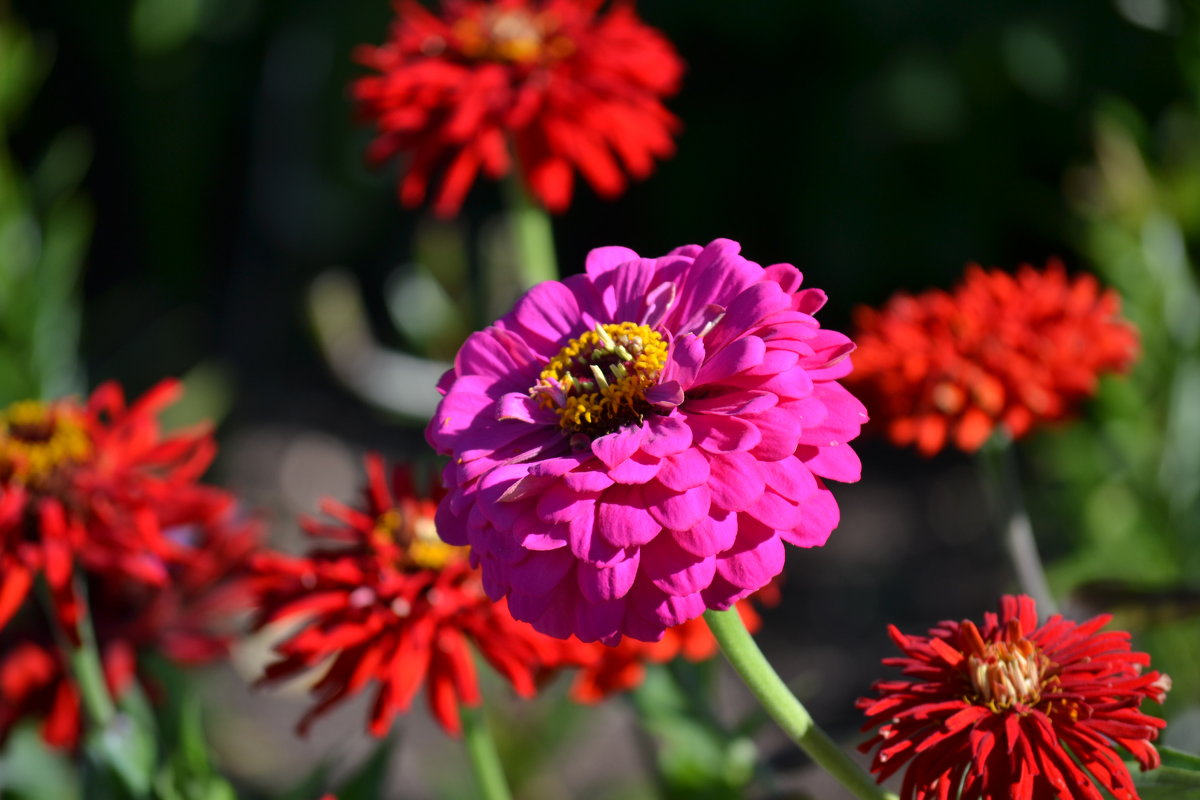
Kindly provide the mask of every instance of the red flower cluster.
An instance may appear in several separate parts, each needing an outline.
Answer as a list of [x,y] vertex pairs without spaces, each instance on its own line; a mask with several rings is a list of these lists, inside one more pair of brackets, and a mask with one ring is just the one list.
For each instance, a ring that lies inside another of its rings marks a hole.
[[389,475],[381,457],[367,457],[368,482],[361,511],[327,499],[321,509],[337,522],[303,521],[306,531],[323,542],[302,558],[263,553],[257,559],[257,629],[282,620],[303,620],[302,627],[276,647],[282,658],[267,667],[262,682],[275,682],[311,670],[332,656],[332,663],[313,689],[319,700],[299,723],[301,734],[321,714],[374,681],[378,683],[368,728],[373,735],[384,736],[398,712],[406,711],[424,683],[432,713],[446,731],[456,736],[460,731],[459,705],[475,706],[481,703],[471,645],[524,697],[536,692],[535,678],[556,661],[561,645],[511,617],[504,602],[492,603],[484,592],[479,573],[469,565],[465,548],[448,546],[439,539],[433,523],[437,500],[416,497],[408,471],[395,467]]
[[846,379],[863,397],[874,419],[885,422],[890,438],[899,445],[913,444],[927,456],[940,451],[949,440],[966,452],[977,450],[999,424],[1015,439],[1027,433],[1035,423],[1066,418],[1082,399],[1094,393],[1098,375],[1109,371],[1126,372],[1136,355],[1136,329],[1119,317],[1119,298],[1112,290],[1101,290],[1094,276],[1068,277],[1061,263],[1053,259],[1043,272],[1024,264],[1015,275],[971,265],[962,284],[950,293],[934,290],[915,296],[901,294],[891,299],[881,311],[864,308],[857,310],[858,337],[854,372]]
[[926,636],[906,636],[892,626],[888,632],[905,656],[883,660],[886,665],[901,667],[907,679],[876,683],[877,697],[858,701],[869,719],[863,730],[879,728],[875,736],[859,748],[864,752],[878,748],[871,768],[881,781],[905,768],[901,800],[1009,798],[1016,800],[1075,797],[1100,799],[1095,783],[1120,800],[1136,800],[1137,794],[1128,771],[1114,746],[1124,747],[1145,770],[1156,767],[1161,759],[1151,742],[1166,723],[1138,710],[1145,697],[1161,702],[1170,685],[1168,676],[1142,669],[1150,664],[1147,654],[1131,652],[1128,633],[1099,630],[1111,619],[1106,614],[1079,625],[1055,615],[1040,626],[1031,598],[1006,596],[1001,601],[999,616],[988,613],[981,629],[970,621],[940,623]]
[[[133,685],[137,676],[136,653],[154,651],[182,666],[202,665],[225,656],[233,639],[235,615],[248,604],[248,562],[259,540],[259,526],[252,520],[236,521],[225,511],[212,518],[179,525],[168,532],[192,550],[192,558],[178,560],[169,567],[169,580],[162,586],[115,582],[99,576],[88,576],[88,599],[104,672],[110,694],[118,699]],[[0,746],[17,723],[26,718],[42,718],[42,737],[48,745],[73,750],[79,743],[83,729],[80,693],[46,624],[34,626],[34,614],[27,620],[24,615],[0,633]]]
[[676,92],[683,65],[669,41],[639,20],[629,3],[620,2],[602,14],[602,0],[445,0],[443,16],[434,15],[413,0],[397,0],[397,18],[386,45],[360,47],[356,59],[379,74],[360,78],[352,88],[361,115],[375,124],[378,134],[368,150],[368,159],[377,164],[403,152],[412,156],[398,190],[403,203],[411,208],[423,202],[436,175],[442,176],[433,209],[441,216],[454,216],[479,172],[498,179],[517,166],[531,192],[551,211],[563,211],[570,201],[576,168],[602,196],[616,196],[626,185],[625,171],[639,179],[651,173],[655,159],[672,155],[677,121],[660,100]]
[[161,587],[167,584],[172,565],[195,560],[198,551],[172,535],[185,526],[221,518],[233,501],[225,492],[196,483],[216,451],[208,428],[163,436],[155,416],[178,397],[182,389],[177,381],[164,381],[128,407],[117,384],[108,383],[97,389],[84,408],[67,399],[53,403],[19,402],[0,412],[0,630],[22,605],[36,576],[43,574],[52,592],[60,623],[67,636],[75,637],[80,608],[71,580],[76,565],[110,583]]

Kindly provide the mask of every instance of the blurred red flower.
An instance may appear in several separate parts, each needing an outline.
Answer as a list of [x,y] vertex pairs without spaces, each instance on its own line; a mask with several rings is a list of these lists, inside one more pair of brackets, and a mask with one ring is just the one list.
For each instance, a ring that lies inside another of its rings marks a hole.
[[423,683],[433,717],[453,736],[461,732],[459,705],[476,706],[481,702],[471,645],[524,697],[536,693],[536,677],[557,661],[561,643],[534,631],[532,627],[511,617],[504,602],[494,603],[485,595],[479,574],[468,562],[466,548],[448,546],[439,539],[434,525],[436,498],[417,497],[408,470],[395,466],[389,475],[381,456],[371,454],[366,461],[368,481],[360,509],[325,500],[321,509],[336,522],[302,521],[305,530],[319,541],[302,559],[271,552],[257,557],[257,628],[288,619],[301,626],[276,647],[282,658],[267,667],[261,682],[276,682],[309,671],[331,658],[325,673],[311,688],[318,701],[299,722],[302,735],[315,718],[374,681],[378,684],[367,727],[374,736],[386,735],[397,713],[406,711]]
[[168,529],[222,512],[233,500],[222,491],[196,483],[214,456],[215,446],[208,426],[163,436],[156,415],[182,393],[180,383],[165,380],[128,407],[117,384],[109,382],[96,390],[84,408],[69,399],[50,403],[18,402],[0,412],[0,630],[22,605],[36,576],[43,575],[50,589],[60,625],[67,636],[74,638],[81,608],[71,583],[75,565],[114,584],[165,585],[171,564],[198,557],[195,550],[171,539]]
[[[702,616],[666,629],[662,639],[656,642],[647,642],[625,637],[614,647],[600,642],[584,643],[573,637],[563,643],[561,666],[576,666],[580,668],[572,684],[570,697],[577,702],[590,704],[602,702],[613,694],[635,688],[644,680],[646,664],[663,664],[680,657],[692,662],[706,661],[717,654],[719,647]],[[748,629],[753,633],[761,627],[761,618],[748,598],[737,603],[736,607]],[[778,603],[778,590],[775,582],[752,596],[753,600],[771,605]]]
[[888,633],[904,655],[883,660],[885,665],[901,667],[907,679],[876,683],[877,697],[858,701],[868,720],[863,730],[878,728],[876,735],[860,747],[864,753],[878,747],[871,768],[880,782],[905,768],[901,800],[1009,798],[1023,800],[1064,797],[1100,798],[1095,783],[1117,798],[1136,800],[1137,792],[1116,745],[1127,750],[1145,771],[1161,763],[1152,742],[1166,723],[1138,710],[1145,697],[1161,702],[1170,686],[1169,677],[1143,668],[1149,665],[1149,655],[1130,651],[1129,633],[1099,630],[1112,618],[1106,614],[1079,625],[1056,615],[1039,626],[1034,602],[1026,596],[1007,596],[1001,599],[999,615],[987,613],[981,628],[970,621],[938,623],[927,636],[907,636],[892,626]]
[[[90,612],[105,676],[111,696],[118,699],[136,682],[138,653],[156,652],[184,667],[206,663],[225,656],[234,637],[237,614],[248,607],[248,560],[258,543],[260,527],[255,520],[236,518],[227,495],[213,492],[208,503],[194,506],[195,518],[180,522],[163,532],[191,555],[169,564],[167,581],[160,586],[112,581],[107,576],[84,573]],[[49,746],[72,750],[79,744],[83,728],[80,693],[48,626],[31,609],[0,633],[0,745],[18,722],[28,718],[42,719],[42,737]]]
[[861,395],[875,420],[885,423],[889,437],[898,445],[915,445],[925,456],[937,453],[949,442],[968,453],[977,450],[999,424],[1014,438],[1025,435],[1036,424],[1069,417],[1080,401],[1094,393],[1100,373],[1127,371],[1136,356],[1137,331],[1119,316],[1119,297],[1111,290],[1102,290],[1092,275],[1068,277],[1061,263],[1052,259],[1042,272],[1024,264],[1016,274],[970,266],[962,283],[950,293],[934,289],[915,296],[899,293],[880,310],[858,308],[855,369],[845,380]]
[[672,155],[678,122],[660,101],[677,91],[683,65],[669,41],[639,20],[629,2],[619,2],[601,12],[602,0],[444,0],[440,17],[413,0],[398,0],[389,42],[381,46],[362,46],[355,55],[360,63],[378,73],[356,80],[352,90],[361,116],[374,124],[378,132],[368,151],[368,160],[378,164],[402,152],[412,155],[398,189],[402,203],[412,208],[424,202],[432,181],[441,176],[433,210],[442,217],[454,216],[479,172],[497,179],[517,167],[528,189],[548,209],[559,212],[569,205],[573,189],[573,171],[577,169],[599,194],[610,198],[625,190],[626,175],[642,179],[652,171],[655,159]]

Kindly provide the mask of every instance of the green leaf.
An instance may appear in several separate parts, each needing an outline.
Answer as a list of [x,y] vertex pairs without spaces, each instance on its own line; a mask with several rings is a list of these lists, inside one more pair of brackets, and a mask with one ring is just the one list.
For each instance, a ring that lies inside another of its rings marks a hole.
[[1144,800],[1200,800],[1200,756],[1194,755],[1166,747],[1159,747],[1159,751],[1162,758],[1162,766],[1152,771],[1141,773],[1136,771],[1136,765],[1130,766],[1140,797]]
[[44,745],[36,725],[22,725],[13,732],[4,748],[0,753],[0,796],[9,800],[43,800],[48,797],[57,800],[80,800],[79,777],[66,756]]
[[129,796],[136,798],[149,798],[154,782],[158,752],[156,730],[151,706],[139,686],[135,684],[124,691],[118,703],[119,713],[105,729],[93,732],[88,738],[86,748],[90,760],[97,769],[111,773]]

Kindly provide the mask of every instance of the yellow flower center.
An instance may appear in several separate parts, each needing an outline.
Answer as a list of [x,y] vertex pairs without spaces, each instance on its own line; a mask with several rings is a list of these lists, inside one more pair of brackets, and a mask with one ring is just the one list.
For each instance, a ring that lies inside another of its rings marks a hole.
[[1048,661],[1028,639],[1021,638],[1012,643],[1001,641],[987,644],[982,654],[971,653],[967,660],[967,668],[976,699],[996,711],[1004,710],[1018,704],[1025,706],[1035,705],[1040,701],[1044,684],[1043,677]]
[[439,538],[433,518],[414,513],[406,514],[397,509],[389,509],[378,517],[375,527],[375,534],[386,541],[396,543],[401,549],[402,553],[400,566],[409,569],[425,569],[440,570],[452,562],[466,557],[469,548],[449,545]]
[[667,359],[667,344],[660,335],[647,326],[624,322],[600,325],[572,340],[548,363],[531,392],[545,408],[556,408],[561,427],[566,431],[598,435],[609,432],[628,419],[640,419],[646,410],[645,392],[657,383]]
[[91,455],[92,445],[80,413],[70,408],[50,406],[34,401],[22,401],[13,404],[0,413],[0,478],[35,488],[43,485],[62,468],[83,462]]
[[574,46],[569,38],[554,33],[560,22],[550,14],[532,14],[522,9],[488,10],[477,18],[465,17],[455,22],[453,30],[461,52],[469,58],[523,64],[531,63],[543,58],[563,58],[573,52]]

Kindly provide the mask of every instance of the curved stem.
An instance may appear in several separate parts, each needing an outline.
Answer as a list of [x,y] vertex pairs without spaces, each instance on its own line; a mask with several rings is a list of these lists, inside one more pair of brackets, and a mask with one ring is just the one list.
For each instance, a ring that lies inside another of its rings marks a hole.
[[980,451],[986,488],[1003,531],[1005,545],[1022,591],[1034,598],[1041,615],[1057,614],[1057,604],[1051,591],[1037,546],[1030,518],[1025,505],[1014,447],[1010,440],[990,442]]
[[789,737],[819,765],[861,800],[896,800],[895,796],[877,785],[871,775],[849,758],[812,719],[805,708],[792,693],[767,660],[744,625],[736,609],[724,611],[706,611],[705,619],[726,657],[751,691]]
[[459,709],[463,726],[464,740],[475,776],[480,788],[480,797],[484,800],[511,800],[511,794],[506,781],[498,751],[491,735],[482,708],[463,708]]
[[532,199],[516,174],[510,174],[504,181],[504,193],[509,212],[512,234],[516,252],[515,267],[522,284],[522,289],[527,289],[538,283],[559,278],[551,220],[548,213]]

